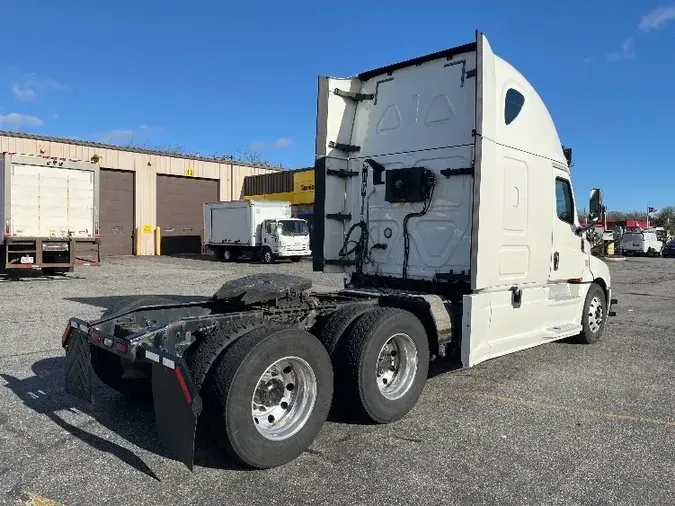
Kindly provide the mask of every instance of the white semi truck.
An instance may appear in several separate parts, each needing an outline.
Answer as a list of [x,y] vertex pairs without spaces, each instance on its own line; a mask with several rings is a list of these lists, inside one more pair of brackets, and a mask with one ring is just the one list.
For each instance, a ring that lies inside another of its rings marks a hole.
[[227,261],[235,260],[241,256],[257,257],[264,263],[271,263],[280,258],[288,258],[296,262],[311,254],[309,243],[309,230],[306,220],[291,217],[291,202],[258,200],[240,200],[209,203],[204,204],[204,246],[215,253],[217,258]]
[[0,245],[0,273],[17,274],[26,269],[37,269],[48,275],[70,271],[78,264],[96,264],[100,262],[99,215],[99,167],[93,163],[46,156],[15,154],[4,152],[0,154],[0,221],[3,227],[3,239]]
[[[67,364],[67,391],[91,401],[90,367],[111,387],[128,394],[146,388],[152,391],[159,438],[192,469],[195,428],[200,415],[221,447],[242,463],[255,468],[277,467],[301,455],[315,439],[331,408],[354,410],[375,423],[388,423],[402,418],[414,407],[425,386],[431,360],[444,360],[462,370],[493,358],[565,338],[589,345],[600,340],[613,303],[609,268],[592,253],[585,229],[579,225],[570,175],[571,151],[563,148],[545,104],[523,75],[493,52],[485,36],[477,31],[474,42],[345,78],[319,77],[315,173],[316,184],[314,270],[345,274],[344,289],[314,292],[308,279],[274,274],[249,275],[224,284],[213,297],[187,304],[170,300],[137,300],[124,307],[110,308],[99,321],[88,322],[72,317],[63,335]],[[596,223],[602,208],[600,190],[591,191],[590,222]]]

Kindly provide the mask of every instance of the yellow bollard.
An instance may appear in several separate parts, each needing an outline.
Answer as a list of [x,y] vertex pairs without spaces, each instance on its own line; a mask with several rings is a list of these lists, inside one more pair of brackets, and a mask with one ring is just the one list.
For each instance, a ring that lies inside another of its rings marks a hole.
[[141,249],[141,235],[142,237],[141,231],[141,227],[137,227],[135,230],[135,254],[136,256],[140,255]]
[[159,226],[158,225],[155,229],[154,234],[154,243],[155,255],[161,255],[161,230]]

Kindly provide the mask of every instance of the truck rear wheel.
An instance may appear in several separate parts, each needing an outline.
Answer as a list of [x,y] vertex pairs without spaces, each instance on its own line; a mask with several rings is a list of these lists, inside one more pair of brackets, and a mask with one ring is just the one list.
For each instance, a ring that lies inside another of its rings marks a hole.
[[351,328],[354,322],[365,313],[372,310],[377,306],[362,304],[354,304],[342,308],[334,312],[326,321],[320,329],[319,338],[326,348],[328,352],[329,356],[333,357],[341,340]]
[[253,330],[235,341],[224,353],[215,366],[213,377],[207,384],[212,391],[206,397],[209,404],[209,424],[211,432],[222,448],[248,466],[262,469],[280,466],[296,458],[310,446],[326,420],[330,408],[333,388],[333,376],[331,362],[322,344],[308,332],[279,325],[268,325]]
[[358,317],[341,348],[343,355],[338,361],[346,365],[341,369],[336,384],[340,385],[340,396],[351,398],[352,405],[360,405],[364,413],[375,423],[389,423],[402,418],[415,406],[424,387],[428,375],[429,361],[429,341],[423,325],[411,312],[396,308],[379,308]]

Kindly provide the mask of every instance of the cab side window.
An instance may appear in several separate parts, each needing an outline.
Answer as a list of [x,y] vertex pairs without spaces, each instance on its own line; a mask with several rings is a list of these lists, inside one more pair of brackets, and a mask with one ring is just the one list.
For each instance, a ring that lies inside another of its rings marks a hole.
[[556,209],[557,215],[560,220],[570,224],[574,224],[574,205],[571,187],[569,181],[562,179],[556,179]]

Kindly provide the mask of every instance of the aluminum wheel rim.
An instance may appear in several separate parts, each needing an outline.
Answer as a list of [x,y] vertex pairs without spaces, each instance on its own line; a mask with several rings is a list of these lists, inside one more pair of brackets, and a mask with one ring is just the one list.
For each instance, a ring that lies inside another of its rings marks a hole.
[[389,400],[399,399],[407,393],[413,384],[417,372],[418,362],[417,349],[413,340],[408,334],[398,333],[391,336],[382,347],[377,357],[376,380],[380,393]]
[[224,254],[224,258],[227,260],[229,260],[231,257],[231,252],[229,250],[225,250]]
[[290,438],[303,428],[310,416],[316,401],[317,393],[317,383],[316,376],[312,368],[304,359],[294,356],[289,356],[276,361],[262,374],[257,383],[252,398],[252,420],[259,433],[268,440],[279,441]]
[[588,323],[590,330],[594,333],[598,332],[601,326],[603,318],[603,308],[599,297],[595,296],[591,301],[588,311]]

